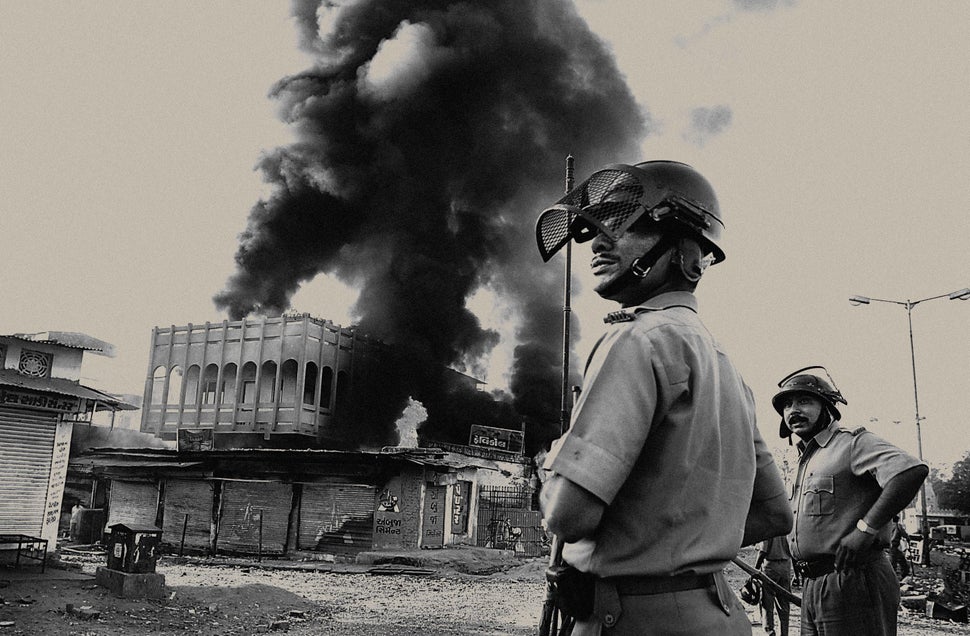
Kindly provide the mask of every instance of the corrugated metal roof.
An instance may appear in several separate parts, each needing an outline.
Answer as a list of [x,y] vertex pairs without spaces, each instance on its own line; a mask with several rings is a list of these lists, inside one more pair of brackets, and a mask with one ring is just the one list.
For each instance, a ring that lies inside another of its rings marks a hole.
[[85,350],[109,357],[115,357],[115,346],[109,343],[80,332],[50,331],[35,333],[17,333],[3,336],[31,342],[53,344],[65,347]]
[[0,374],[0,385],[16,387],[35,391],[53,393],[82,398],[98,402],[107,408],[97,410],[137,410],[138,407],[123,401],[117,397],[80,384],[71,380],[56,378],[34,378],[23,375],[13,369],[1,369]]
[[252,460],[271,459],[279,463],[281,455],[293,460],[318,458],[330,462],[337,460],[349,461],[395,459],[423,466],[454,468],[480,467],[497,470],[504,462],[443,451],[439,449],[417,448],[395,448],[392,452],[326,450],[322,449],[247,449],[200,451],[179,451],[172,449],[142,448],[90,448],[76,459],[72,458],[71,464],[92,455],[98,458],[98,465],[130,466],[139,465],[155,465],[178,466],[181,462],[196,463],[211,460],[238,458]]

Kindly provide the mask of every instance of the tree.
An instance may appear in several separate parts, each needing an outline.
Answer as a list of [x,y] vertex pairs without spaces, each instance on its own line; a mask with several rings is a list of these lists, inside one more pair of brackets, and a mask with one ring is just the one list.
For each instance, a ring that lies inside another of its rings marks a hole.
[[939,506],[944,509],[951,509],[970,514],[970,452],[953,465],[952,475],[949,480],[939,480],[935,486]]

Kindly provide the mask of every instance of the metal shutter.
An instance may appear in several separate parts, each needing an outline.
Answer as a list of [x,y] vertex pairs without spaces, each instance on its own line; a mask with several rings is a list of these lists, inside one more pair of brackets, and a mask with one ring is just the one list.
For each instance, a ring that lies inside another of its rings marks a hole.
[[164,493],[165,501],[163,523],[163,542],[177,549],[182,541],[183,526],[185,530],[184,547],[193,550],[208,550],[209,546],[212,519],[213,483],[206,481],[167,480]]
[[374,486],[353,484],[306,484],[303,488],[300,511],[299,538],[299,549],[339,553],[356,552],[372,549],[376,490]]
[[122,523],[138,526],[154,526],[156,522],[158,498],[158,486],[153,483],[120,481],[113,478],[110,484],[109,508],[106,528],[109,533],[112,525]]
[[[224,481],[223,488],[217,548],[221,550],[254,554],[258,552],[279,554],[284,552],[292,500],[292,485],[274,482]],[[260,546],[260,527],[262,536]]]
[[39,537],[42,533],[57,419],[57,415],[11,409],[4,409],[0,416],[0,533],[21,533]]

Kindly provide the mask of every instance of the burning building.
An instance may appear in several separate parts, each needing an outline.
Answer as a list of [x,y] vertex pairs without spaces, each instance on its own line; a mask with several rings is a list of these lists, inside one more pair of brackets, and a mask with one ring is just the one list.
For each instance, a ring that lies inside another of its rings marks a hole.
[[[562,384],[562,270],[542,265],[533,245],[535,213],[560,195],[563,160],[571,154],[577,157],[577,171],[635,158],[650,117],[634,100],[607,46],[588,27],[571,3],[557,0],[501,0],[485,3],[432,0],[331,2],[295,0],[292,11],[301,47],[311,58],[311,68],[281,80],[271,90],[284,121],[290,125],[296,142],[266,152],[257,164],[270,193],[252,207],[235,256],[236,269],[213,300],[234,320],[286,312],[299,286],[319,275],[334,277],[360,291],[351,313],[362,331],[396,348],[407,361],[419,361],[412,395],[428,410],[421,432],[427,437],[461,443],[471,425],[528,427],[528,453],[535,453],[558,435]],[[507,390],[502,396],[456,390],[448,384],[448,367],[478,377],[499,342],[513,354]],[[481,289],[491,292],[512,318],[507,340],[468,308],[468,300]],[[383,414],[391,423],[400,415],[400,401]]]
[[208,450],[224,448],[377,448],[398,443],[394,422],[409,396],[400,359],[390,347],[353,329],[303,314],[264,318],[153,329],[148,376],[146,380],[141,430],[166,440],[177,440],[180,450]]

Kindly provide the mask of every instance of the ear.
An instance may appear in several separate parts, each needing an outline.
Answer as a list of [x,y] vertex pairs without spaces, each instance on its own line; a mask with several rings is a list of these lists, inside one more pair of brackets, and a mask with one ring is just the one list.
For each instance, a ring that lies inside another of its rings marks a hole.
[[710,260],[697,242],[691,239],[683,238],[678,241],[679,265],[681,272],[685,279],[695,283],[699,280],[710,263]]

